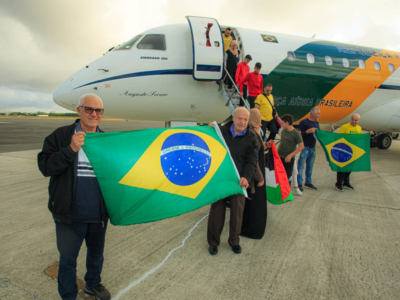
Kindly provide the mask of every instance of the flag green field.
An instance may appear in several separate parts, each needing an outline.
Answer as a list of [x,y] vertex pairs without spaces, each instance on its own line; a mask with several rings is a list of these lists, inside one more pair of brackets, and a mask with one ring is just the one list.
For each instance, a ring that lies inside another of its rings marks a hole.
[[115,225],[126,225],[143,223],[155,221],[180,215],[207,205],[234,194],[244,194],[243,189],[238,185],[239,179],[237,172],[224,143],[212,127],[189,127],[161,129],[151,129],[136,131],[87,134],[83,148],[92,165],[100,186],[110,218],[111,223]]
[[323,149],[332,171],[339,172],[348,172],[371,171],[370,158],[370,134],[346,134],[322,131],[318,129],[315,133],[316,137]]

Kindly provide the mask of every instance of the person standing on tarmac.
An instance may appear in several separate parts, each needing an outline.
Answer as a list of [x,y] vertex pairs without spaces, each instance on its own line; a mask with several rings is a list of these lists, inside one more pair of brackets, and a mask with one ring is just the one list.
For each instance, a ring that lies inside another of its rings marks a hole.
[[[249,74],[249,68],[248,64],[252,59],[251,55],[247,54],[244,59],[244,61],[239,63],[237,66],[235,79],[235,83],[238,85],[239,85],[241,80],[248,74]],[[243,85],[243,98],[246,99],[247,99],[248,93],[248,89],[247,85]],[[240,100],[241,102],[240,106],[244,106],[244,104],[242,100]]]
[[72,125],[61,127],[45,138],[42,151],[38,155],[38,163],[39,169],[44,176],[51,177],[49,184],[49,202],[48,207],[53,216],[55,224],[57,248],[60,254],[58,277],[58,290],[62,299],[71,300],[77,298],[78,290],[76,275],[78,255],[83,241],[85,241],[87,249],[86,261],[85,292],[100,300],[111,300],[110,292],[101,284],[101,274],[104,260],[103,256],[108,217],[100,187],[92,167],[82,147],[85,142],[85,132],[103,132],[98,128],[104,111],[102,99],[94,94],[85,94],[80,98],[77,110],[80,117]]
[[[240,177],[239,186],[248,188],[257,166],[259,146],[256,135],[253,131],[249,130],[248,124],[250,115],[249,111],[244,107],[237,107],[234,112],[232,121],[220,127],[221,132],[230,151],[231,156],[236,166]],[[226,207],[227,201],[230,200],[230,211],[229,234],[228,242],[233,252],[239,255],[242,250],[239,243],[240,241],[239,235],[242,227],[243,213],[245,202],[245,196],[241,194],[237,194],[220,200],[211,205],[208,221],[207,238],[209,246],[208,250],[211,255],[216,255],[218,252],[218,247],[220,243],[220,237],[225,223]]]
[[291,180],[295,158],[296,154],[300,153],[303,150],[304,146],[303,140],[300,133],[293,127],[293,116],[289,114],[284,114],[281,118],[283,129],[281,133],[281,142],[278,148],[278,153],[280,157],[285,170],[290,184],[291,184]]
[[[356,113],[354,114],[353,114],[351,118],[351,122],[346,124],[342,125],[339,130],[338,133],[352,134],[362,134],[362,129],[358,124],[360,120],[360,114]],[[341,192],[343,192],[343,188],[354,190],[354,188],[350,183],[350,176],[351,172],[337,172],[337,181],[335,185],[335,189]],[[370,134],[372,134],[371,131]]]
[[313,107],[310,112],[310,116],[299,123],[298,130],[300,130],[303,140],[304,144],[304,148],[302,151],[298,161],[298,186],[301,192],[303,189],[303,171],[306,164],[305,176],[306,174],[306,179],[305,186],[316,191],[318,189],[312,183],[312,175],[313,167],[316,155],[316,140],[314,136],[315,131],[320,129],[318,121],[317,121],[321,114],[319,108]]
[[254,106],[254,102],[258,95],[262,94],[263,90],[263,78],[260,72],[262,66],[261,63],[257,62],[254,68],[254,72],[252,72],[243,77],[239,83],[240,85],[240,97],[243,97],[243,86],[247,84],[249,92],[249,98],[248,96],[250,107],[250,109],[255,107]]
[[277,133],[278,133],[278,129],[276,125],[275,119],[274,119],[277,114],[274,104],[274,99],[272,93],[271,95],[272,89],[272,84],[268,83],[264,88],[264,93],[257,96],[254,103],[256,108],[260,109],[262,120],[262,129],[264,137],[266,136],[267,127],[270,133],[268,137],[267,141],[274,140]]

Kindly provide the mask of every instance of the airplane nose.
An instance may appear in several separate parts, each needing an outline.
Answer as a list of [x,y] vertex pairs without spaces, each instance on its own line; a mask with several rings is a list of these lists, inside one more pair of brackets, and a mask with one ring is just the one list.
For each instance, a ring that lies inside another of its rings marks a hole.
[[70,96],[71,91],[70,88],[69,80],[67,80],[59,86],[53,95],[53,101],[60,106],[67,109],[71,110],[72,108]]

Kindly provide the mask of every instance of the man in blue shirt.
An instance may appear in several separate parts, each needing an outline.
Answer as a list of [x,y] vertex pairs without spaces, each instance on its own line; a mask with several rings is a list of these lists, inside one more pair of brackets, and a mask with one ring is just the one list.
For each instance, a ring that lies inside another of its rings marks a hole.
[[317,121],[320,116],[320,109],[316,107],[313,107],[310,112],[310,116],[306,119],[302,120],[299,124],[298,128],[301,132],[304,144],[304,148],[302,151],[298,161],[298,173],[297,177],[299,189],[303,192],[303,172],[305,164],[306,168],[305,175],[306,177],[305,186],[311,189],[318,190],[312,183],[312,172],[316,154],[315,150],[316,140],[314,136],[315,131],[319,129],[319,124]]
[[[224,139],[240,176],[239,186],[247,188],[253,176],[257,166],[259,145],[257,139],[256,134],[252,131],[248,129],[249,115],[249,111],[243,107],[237,107],[233,115],[233,121],[225,125],[220,127]],[[216,256],[220,242],[220,237],[224,227],[226,211],[226,203],[230,200],[230,211],[229,234],[228,242],[235,254],[240,254],[242,250],[239,244],[240,240],[239,236],[242,228],[243,214],[245,202],[245,196],[241,194],[237,194],[220,200],[212,204],[210,208],[210,212],[208,221],[207,238],[209,246],[209,253]]]

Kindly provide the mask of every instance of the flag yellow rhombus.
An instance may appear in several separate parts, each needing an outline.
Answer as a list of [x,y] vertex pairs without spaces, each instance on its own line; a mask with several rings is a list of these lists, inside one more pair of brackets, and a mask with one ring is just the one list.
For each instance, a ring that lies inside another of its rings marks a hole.
[[[194,199],[198,196],[214,175],[222,163],[227,153],[226,149],[216,140],[210,136],[200,132],[196,131],[181,129],[171,129],[164,132],[158,136],[142,155],[130,170],[119,182],[121,184],[144,189],[153,190],[157,190]],[[172,146],[164,147],[166,140],[176,134],[188,134],[207,146],[208,151],[191,143],[179,143]],[[199,180],[195,182],[184,184],[179,184],[183,179],[187,179],[194,176],[199,175]],[[196,155],[203,155],[210,164],[195,161]],[[169,161],[174,160],[176,163],[163,168],[161,160]],[[171,176],[174,176],[171,182]],[[174,179],[177,179],[174,184]]]
[[366,153],[364,150],[348,142],[344,137],[338,140],[327,145],[326,146],[327,151],[329,155],[331,161],[338,166],[342,168],[353,162],[358,159]]

